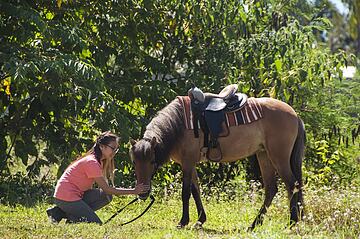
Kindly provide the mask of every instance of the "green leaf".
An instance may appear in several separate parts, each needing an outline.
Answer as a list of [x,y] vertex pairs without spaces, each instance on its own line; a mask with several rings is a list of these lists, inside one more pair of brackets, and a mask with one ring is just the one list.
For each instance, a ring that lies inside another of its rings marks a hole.
[[26,166],[27,166],[28,162],[28,155],[25,144],[22,141],[18,140],[17,140],[15,144],[15,155],[21,159],[23,164]]
[[240,8],[239,13],[240,17],[243,22],[246,23],[247,21],[247,16],[245,12],[241,9]]
[[82,52],[81,56],[84,58],[91,58],[92,55],[89,49],[83,49]]
[[277,72],[279,72],[279,74],[282,70],[282,61],[280,59],[276,59],[275,62],[275,64]]
[[130,173],[129,168],[125,165],[123,169],[123,173],[125,174],[129,174]]
[[285,89],[283,91],[285,98],[286,102],[289,102],[291,96],[291,92],[289,90]]
[[38,152],[36,147],[34,143],[31,141],[27,141],[25,145],[25,149],[27,153],[28,154],[29,154],[33,156],[38,156]]

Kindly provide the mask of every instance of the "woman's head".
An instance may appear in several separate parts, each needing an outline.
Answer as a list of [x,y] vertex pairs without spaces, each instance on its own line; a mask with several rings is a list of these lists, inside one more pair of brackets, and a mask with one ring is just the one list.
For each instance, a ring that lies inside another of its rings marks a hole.
[[114,172],[115,168],[114,157],[117,152],[118,152],[119,142],[119,137],[109,131],[105,132],[101,133],[97,138],[95,143],[93,147],[89,152],[94,153],[96,159],[101,163],[104,177],[108,179],[109,177],[114,186]]
[[94,150],[96,157],[99,161],[110,160],[113,158],[118,151],[119,143],[119,137],[109,131],[106,131],[99,135],[97,138],[94,146]]

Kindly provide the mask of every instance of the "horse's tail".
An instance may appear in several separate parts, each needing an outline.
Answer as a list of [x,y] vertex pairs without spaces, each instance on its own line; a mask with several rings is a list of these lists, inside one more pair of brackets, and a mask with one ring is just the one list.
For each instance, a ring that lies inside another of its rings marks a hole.
[[303,201],[302,188],[303,184],[302,177],[302,162],[304,155],[305,146],[306,140],[306,135],[304,126],[303,122],[299,117],[298,120],[298,132],[297,137],[292,150],[290,161],[292,172],[299,184],[299,187],[298,202],[302,204],[303,206]]

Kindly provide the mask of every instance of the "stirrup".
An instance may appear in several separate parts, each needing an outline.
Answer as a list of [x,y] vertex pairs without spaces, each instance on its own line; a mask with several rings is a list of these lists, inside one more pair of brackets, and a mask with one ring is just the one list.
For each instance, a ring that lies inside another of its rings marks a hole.
[[218,142],[217,147],[209,147],[207,152],[206,155],[207,159],[214,162],[218,162],[221,161],[222,157],[222,154],[221,149],[219,144]]

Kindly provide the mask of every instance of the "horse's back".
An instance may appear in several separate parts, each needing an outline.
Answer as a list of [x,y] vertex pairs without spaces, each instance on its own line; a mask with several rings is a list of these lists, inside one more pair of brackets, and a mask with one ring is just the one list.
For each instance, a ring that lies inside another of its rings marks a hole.
[[[220,144],[223,155],[222,162],[230,162],[250,156],[260,150],[265,150],[266,146],[271,142],[279,144],[283,143],[283,141],[287,141],[287,144],[292,144],[296,137],[298,124],[298,118],[296,113],[291,106],[281,101],[271,98],[252,98],[260,108],[262,117],[250,123],[229,127],[229,135],[225,137],[219,137],[218,140]],[[173,160],[179,163],[186,158],[186,160],[192,159],[199,162],[202,159],[200,151],[203,146],[203,134],[201,130],[200,133],[199,138],[195,138],[192,130],[185,130],[183,137],[179,142],[178,147],[172,152]]]
[[272,143],[282,145],[289,148],[288,151],[291,149],[296,137],[298,130],[298,116],[292,107],[286,103],[272,98],[262,98],[253,98],[260,108],[263,117],[249,124],[245,124],[234,127],[230,127],[230,133],[228,137],[219,138],[224,157],[223,162],[225,161],[230,162],[242,158],[247,157],[259,151],[264,150]]
[[261,106],[264,111],[264,114],[269,114],[269,112],[275,112],[275,114],[284,113],[282,114],[287,114],[290,116],[288,117],[293,116],[297,118],[297,115],[293,108],[291,106],[284,102],[276,99],[267,97],[262,97],[264,98],[255,98],[255,99]]

